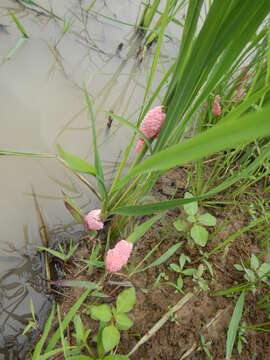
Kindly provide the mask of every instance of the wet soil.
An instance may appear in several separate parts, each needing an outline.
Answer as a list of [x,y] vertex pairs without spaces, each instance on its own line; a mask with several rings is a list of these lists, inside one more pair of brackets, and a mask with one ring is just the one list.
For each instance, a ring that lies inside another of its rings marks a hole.
[[[259,241],[252,229],[239,236],[225,249],[212,255],[208,260],[212,264],[214,280],[207,270],[203,276],[209,287],[209,291],[198,293],[196,285],[189,276],[184,278],[184,293],[193,292],[195,296],[177,312],[144,344],[131,356],[132,360],[138,359],[143,360],[182,360],[209,359],[202,345],[201,336],[205,339],[206,347],[214,360],[225,360],[226,354],[226,342],[227,330],[238,295],[229,297],[221,296],[213,297],[214,291],[228,288],[244,282],[243,274],[236,270],[233,265],[241,260],[245,261],[249,259],[250,255],[259,251]],[[134,325],[129,331],[122,332],[121,341],[116,352],[120,354],[128,354],[136,344],[157,322],[174,305],[184,296],[168,284],[177,282],[177,274],[169,270],[169,264],[173,262],[177,263],[180,253],[190,256],[191,262],[190,266],[197,267],[200,263],[200,249],[188,246],[183,235],[175,230],[173,223],[181,213],[181,207],[168,212],[139,242],[134,249],[134,260],[136,265],[140,263],[148,252],[162,239],[160,246],[154,253],[142,266],[147,265],[167,251],[169,247],[181,241],[182,245],[170,259],[161,265],[135,274],[127,279],[127,268],[119,274],[114,274],[106,284],[103,290],[108,297],[101,301],[114,304],[118,293],[124,288],[115,284],[131,281],[136,289],[136,303],[131,315]],[[242,208],[224,205],[209,207],[209,204],[201,204],[200,209],[201,213],[208,211],[217,217],[217,227],[221,230],[215,234],[212,230],[208,244],[203,251],[208,253],[224,240],[248,224],[251,220],[249,213]],[[232,359],[255,360],[263,360],[270,359],[270,333],[248,330],[245,335],[246,342],[240,355],[234,347]],[[186,190],[187,177],[185,169],[178,169],[171,172],[159,180],[154,189],[152,195],[158,200],[171,198],[171,196],[182,197]],[[266,289],[262,287],[254,294],[250,291],[246,293],[243,317],[241,321],[245,321],[249,325],[259,324],[269,321],[266,312],[258,306],[258,302],[265,293]],[[67,264],[66,278],[94,281],[100,277],[102,272],[89,276],[85,271],[75,276],[78,270],[78,265],[82,258],[88,259],[91,245],[90,241],[82,241],[80,246],[71,263]],[[64,295],[61,300],[61,309],[62,317],[66,314],[74,302],[83,291],[75,288],[63,288]],[[93,335],[97,329],[97,323],[81,312],[82,318],[86,327],[91,327]],[[167,276],[167,280],[161,279],[158,286],[154,285],[158,277],[162,272]],[[67,337],[72,345],[72,326],[67,329]],[[259,184],[253,191],[261,192]],[[90,341],[94,349],[95,344]]]

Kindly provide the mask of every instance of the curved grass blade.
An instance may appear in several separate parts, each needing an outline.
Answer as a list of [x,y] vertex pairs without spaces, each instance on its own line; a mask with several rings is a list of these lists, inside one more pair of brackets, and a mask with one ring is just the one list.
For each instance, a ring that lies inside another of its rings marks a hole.
[[64,204],[67,209],[73,217],[79,224],[83,224],[84,222],[84,218],[80,211],[75,205],[69,197],[63,192],[64,198]]

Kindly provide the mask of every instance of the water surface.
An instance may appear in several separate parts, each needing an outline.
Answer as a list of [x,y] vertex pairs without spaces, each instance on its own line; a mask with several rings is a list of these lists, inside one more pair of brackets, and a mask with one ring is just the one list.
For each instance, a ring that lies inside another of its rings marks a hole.
[[[88,1],[69,0],[37,1],[44,8],[51,9],[55,15],[72,24],[69,31],[63,35],[63,21],[48,15],[43,11],[26,9],[16,1],[2,0],[0,7],[0,100],[1,111],[0,149],[26,150],[44,153],[55,154],[57,142],[67,150],[92,162],[93,156],[90,122],[86,109],[82,85],[85,80],[95,111],[99,148],[107,183],[111,182],[115,169],[132,134],[131,130],[114,122],[111,129],[107,129],[107,117],[101,110],[111,111],[135,122],[139,111],[151,65],[153,48],[140,65],[136,56],[141,41],[135,36],[134,28],[140,8],[140,1],[127,1],[117,0],[110,2],[98,0],[87,16]],[[32,195],[32,187],[36,193],[42,214],[50,230],[72,227],[73,222],[63,205],[61,190],[65,191],[85,213],[98,205],[98,201],[76,177],[55,159],[39,159],[15,157],[0,157],[1,176],[0,181],[1,215],[0,220],[1,235],[0,240],[0,349],[7,354],[7,348],[10,347],[8,358],[12,358],[12,351],[23,339],[16,336],[23,331],[29,317],[29,298],[33,299],[36,312],[40,313],[46,306],[43,284],[42,264],[39,256],[35,256],[35,246],[40,245],[39,225]],[[177,53],[177,42],[166,37],[153,87],[154,88]],[[23,25],[29,37],[10,58],[5,58],[21,36],[8,13],[11,8]],[[180,31],[173,24],[165,30],[168,36]],[[123,43],[122,51],[118,50],[119,43]]]

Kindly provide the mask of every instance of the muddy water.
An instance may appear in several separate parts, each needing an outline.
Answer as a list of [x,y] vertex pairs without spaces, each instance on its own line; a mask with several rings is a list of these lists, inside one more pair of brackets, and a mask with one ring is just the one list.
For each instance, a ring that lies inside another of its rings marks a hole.
[[[0,149],[12,149],[54,154],[58,142],[67,150],[91,161],[93,156],[91,133],[82,87],[85,80],[95,110],[99,148],[107,183],[109,184],[122,153],[131,136],[130,130],[116,123],[108,130],[106,115],[99,110],[103,109],[121,115],[134,122],[139,111],[151,65],[152,55],[145,57],[143,64],[139,65],[136,56],[140,42],[134,34],[134,27],[140,8],[140,1],[117,1],[109,2],[98,0],[87,15],[90,1],[67,0],[35,1],[46,9],[51,9],[56,16],[49,16],[40,8],[28,9],[13,0],[0,0],[0,106],[1,110]],[[39,256],[35,256],[35,246],[41,244],[39,229],[32,193],[32,187],[37,195],[40,208],[47,225],[51,232],[62,227],[72,227],[73,222],[63,205],[61,190],[63,190],[86,212],[99,204],[96,198],[66,169],[54,159],[39,159],[16,157],[0,157],[1,176],[0,181],[1,214],[0,219],[0,359],[17,357],[11,353],[24,342],[25,338],[16,336],[21,333],[30,318],[29,301],[31,297],[38,314],[46,313],[46,295],[44,290],[43,267]],[[162,52],[161,60],[153,87],[176,55],[177,43],[167,37]],[[12,9],[23,25],[29,37],[9,59],[7,55],[20,38],[20,33],[9,16],[8,9]],[[69,31],[63,35],[63,23],[57,16],[71,24]],[[166,31],[169,36],[176,31],[172,24]],[[124,48],[117,49],[121,42]]]

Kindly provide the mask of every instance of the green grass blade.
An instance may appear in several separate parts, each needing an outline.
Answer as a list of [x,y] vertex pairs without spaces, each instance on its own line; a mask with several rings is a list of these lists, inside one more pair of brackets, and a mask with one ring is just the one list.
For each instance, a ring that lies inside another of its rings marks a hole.
[[0,149],[0,156],[23,156],[30,157],[47,158],[56,158],[57,156],[53,154],[40,153],[23,151],[19,151],[7,149]]
[[61,342],[65,359],[68,360],[68,353],[67,344],[66,340],[64,336],[64,330],[62,324],[60,310],[59,304],[57,304],[57,315],[59,326]]
[[236,304],[230,323],[229,328],[227,333],[226,350],[226,360],[230,360],[232,352],[237,332],[240,320],[241,320],[243,309],[244,304],[245,292],[243,291],[239,297]]
[[[89,294],[91,290],[92,289],[87,289],[80,297],[76,302],[71,308],[65,317],[62,322],[62,329],[65,330],[70,322],[71,322],[76,313],[86,299]],[[61,334],[60,333],[60,329],[58,329],[52,336],[49,341],[46,350],[46,352],[53,350],[53,349],[57,342],[60,338]]]
[[32,358],[32,360],[39,360],[40,358],[42,349],[48,336],[49,332],[51,328],[54,317],[55,311],[55,305],[54,303],[51,312],[43,330],[42,335],[40,339],[36,345],[35,348]]
[[84,222],[84,218],[80,211],[69,197],[63,192],[64,198],[64,204],[67,209],[73,217],[79,224],[83,224]]
[[15,15],[10,9],[9,12],[9,13],[17,27],[21,33],[24,38],[28,38],[28,36],[25,30]]
[[77,245],[74,245],[68,253],[69,254],[65,254],[61,252],[57,251],[53,249],[48,248],[41,246],[36,247],[41,251],[45,251],[58,258],[62,260],[62,261],[66,261],[70,258],[72,257],[72,256],[75,252],[79,244],[75,244]]
[[137,225],[132,233],[128,236],[127,241],[133,243],[133,244],[137,242],[150,228],[153,224],[161,218],[161,215],[158,215],[153,217],[149,220],[140,225]]
[[117,214],[127,216],[139,216],[150,215],[156,212],[163,212],[176,207],[179,206],[196,201],[203,199],[207,197],[206,193],[205,195],[200,197],[188,198],[169,200],[143,205],[125,206],[116,208],[111,210],[110,214]]
[[144,271],[150,268],[161,265],[163,263],[169,259],[177,250],[181,247],[182,243],[177,243],[169,248],[165,253],[153,262],[141,270],[139,271]]
[[152,171],[168,170],[168,169],[185,164],[191,161],[197,160],[210,155],[219,151],[232,148],[238,144],[247,143],[260,137],[266,136],[270,134],[270,124],[269,120],[270,114],[270,107],[268,107],[259,112],[239,118],[235,118],[216,125],[210,129],[188,140],[176,145],[172,146],[149,157],[143,162],[137,166],[121,179],[118,185],[119,188],[128,182],[134,176]]
[[99,155],[97,143],[96,138],[97,140],[95,122],[92,105],[86,88],[86,85],[84,83],[84,91],[89,114],[91,122],[92,130],[92,139],[94,147],[95,161],[95,166],[97,177],[98,186],[102,199],[103,200],[106,196],[106,190],[104,182],[104,175]]
[[57,146],[60,157],[64,160],[71,169],[78,172],[87,173],[96,176],[96,171],[94,167],[89,164],[84,160],[77,156],[65,151],[59,144]]
[[59,287],[74,287],[78,288],[87,289],[93,290],[98,288],[97,284],[93,282],[88,281],[72,280],[59,280],[55,281],[52,281],[51,284],[52,284]]
[[20,37],[16,42],[14,46],[9,50],[7,56],[6,54],[6,59],[9,60],[23,44],[25,42],[26,38],[24,37]]
[[[57,355],[63,352],[63,349],[61,348],[57,348],[57,349],[47,352],[39,357],[39,358],[36,359],[41,360],[53,359],[53,356]],[[70,349],[72,348],[71,346]]]
[[167,0],[165,9],[162,18],[161,26],[158,38],[155,52],[151,68],[149,77],[147,83],[143,102],[144,104],[151,86],[156,69],[160,52],[166,24],[167,20],[168,12],[169,10],[170,0]]

